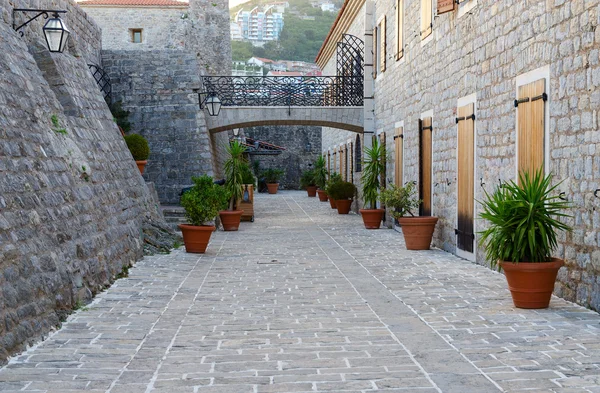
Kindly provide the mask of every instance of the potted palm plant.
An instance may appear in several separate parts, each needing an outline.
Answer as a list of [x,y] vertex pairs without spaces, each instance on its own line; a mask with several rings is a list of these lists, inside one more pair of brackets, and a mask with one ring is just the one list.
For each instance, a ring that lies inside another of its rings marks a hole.
[[327,180],[328,172],[326,166],[326,162],[325,157],[321,155],[315,162],[314,167],[314,181],[318,189],[317,191],[320,202],[328,202],[328,196],[325,188]]
[[350,210],[353,199],[357,191],[356,187],[353,183],[344,181],[340,181],[332,184],[328,189],[328,193],[329,197],[335,200],[337,211],[338,209],[338,214],[348,214]]
[[481,232],[480,245],[484,246],[487,259],[492,266],[504,270],[515,307],[521,308],[548,308],[558,271],[564,264],[564,260],[552,257],[552,252],[558,245],[556,235],[557,231],[570,231],[571,227],[558,220],[569,216],[563,212],[571,207],[570,203],[560,198],[556,191],[559,184],[552,186],[552,175],[544,176],[543,171],[539,169],[533,176],[527,172],[519,174],[519,184],[513,181],[508,182],[497,188],[491,195],[486,192],[480,217],[488,221],[490,225],[487,229]]
[[363,161],[362,176],[362,191],[364,202],[366,208],[359,210],[363,220],[366,229],[379,229],[386,210],[377,208],[377,202],[379,194],[381,177],[385,172],[385,156],[386,154],[384,146],[375,138],[371,148],[365,148],[365,156]]
[[221,209],[227,205],[228,195],[226,191],[223,187],[216,185],[210,176],[205,175],[200,177],[193,177],[194,186],[189,189],[182,195],[180,203],[185,210],[185,216],[190,224],[180,224],[179,227],[182,231],[186,252],[191,253],[204,253],[208,245],[212,232],[216,229],[214,225],[207,224],[215,219]]
[[226,148],[228,156],[224,166],[226,179],[224,186],[229,196],[229,201],[228,210],[219,211],[219,215],[225,231],[237,231],[240,223],[243,210],[238,210],[238,204],[243,196],[243,166],[247,164],[247,159],[243,156],[246,151],[246,147],[241,144],[237,141],[233,141]]
[[[382,190],[380,194],[380,199],[387,207],[391,209],[391,214],[398,222],[401,227],[407,250],[426,250],[430,248],[432,238],[438,218],[436,217],[424,217],[414,216],[412,211],[418,209],[422,201],[418,199],[418,192],[414,182],[410,182],[403,186],[390,185],[387,189]],[[408,213],[410,217],[406,216]]]
[[150,153],[149,146],[147,141],[142,135],[136,134],[131,134],[124,137],[126,143],[136,163],[141,174],[143,174]]
[[307,170],[303,172],[301,176],[300,181],[301,188],[306,189],[308,197],[316,197],[317,191],[317,186],[315,182],[315,172],[312,168],[311,170]]
[[340,174],[335,172],[330,175],[330,176],[326,183],[325,188],[325,192],[327,193],[331,208],[333,209],[337,209],[336,203],[335,199],[329,197],[329,190],[332,185],[343,180]]
[[262,176],[265,180],[267,185],[269,195],[270,194],[276,194],[278,190],[280,178],[284,175],[284,171],[280,169],[269,168],[262,172]]

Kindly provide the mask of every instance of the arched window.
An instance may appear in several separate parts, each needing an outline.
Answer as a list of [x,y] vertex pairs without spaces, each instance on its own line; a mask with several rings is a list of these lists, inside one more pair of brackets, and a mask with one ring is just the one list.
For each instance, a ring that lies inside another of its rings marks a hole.
[[356,138],[355,149],[354,160],[355,158],[355,163],[354,168],[355,166],[355,172],[361,172],[362,170],[362,152],[360,135],[357,134]]

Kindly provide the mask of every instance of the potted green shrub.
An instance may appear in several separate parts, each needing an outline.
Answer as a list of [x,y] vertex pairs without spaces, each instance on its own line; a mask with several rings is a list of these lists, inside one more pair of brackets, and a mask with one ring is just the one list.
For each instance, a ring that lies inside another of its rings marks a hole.
[[328,172],[326,166],[326,162],[325,157],[321,155],[315,162],[314,166],[314,170],[313,177],[315,185],[318,187],[317,191],[320,202],[328,202],[328,196],[325,188],[327,180]]
[[138,134],[131,134],[124,137],[126,143],[136,163],[141,174],[143,174],[150,152],[148,143],[146,139],[142,136]]
[[380,196],[381,202],[391,209],[391,215],[398,220],[399,225],[401,226],[407,250],[429,250],[438,217],[422,217],[414,216],[412,211],[418,209],[423,200],[418,200],[418,191],[414,182],[410,182],[403,186],[397,186],[392,184],[388,188],[381,191]]
[[558,220],[569,216],[563,212],[572,205],[559,197],[556,192],[558,185],[552,185],[552,175],[544,176],[543,171],[539,170],[534,174],[520,173],[518,185],[515,181],[508,182],[499,187],[491,194],[485,193],[485,199],[481,204],[483,208],[479,216],[489,222],[489,227],[480,233],[480,244],[486,249],[486,257],[492,266],[504,270],[515,306],[519,308],[548,308],[558,271],[564,264],[564,260],[552,257],[552,253],[557,245],[556,232],[561,231],[570,231],[571,227]]
[[356,187],[353,183],[344,181],[334,182],[328,189],[329,198],[333,198],[335,201],[338,214],[348,214],[350,210],[353,199],[357,191]]
[[194,186],[189,189],[182,195],[180,203],[185,210],[185,216],[189,223],[179,225],[183,236],[186,252],[191,253],[204,253],[208,245],[212,232],[216,229],[214,225],[207,224],[215,219],[221,209],[223,209],[227,206],[228,194],[224,188],[215,184],[213,180],[210,176],[205,175],[200,177],[193,177]]
[[363,220],[366,229],[379,229],[384,216],[385,210],[377,208],[377,202],[381,185],[380,180],[385,172],[385,158],[386,154],[384,146],[380,143],[378,139],[375,139],[371,148],[365,148],[365,154],[363,162],[362,174],[361,178],[362,182],[362,191],[365,208],[359,210]]
[[343,180],[340,174],[335,172],[330,175],[330,176],[326,183],[325,188],[326,193],[327,193],[331,208],[333,209],[337,209],[336,203],[335,199],[329,197],[329,190],[332,185]]
[[233,141],[226,148],[228,156],[224,166],[226,180],[224,185],[229,197],[228,210],[219,211],[219,215],[225,231],[237,231],[240,223],[243,212],[238,205],[243,196],[243,166],[248,163],[244,156],[247,148],[237,141]]
[[284,170],[278,169],[270,168],[263,171],[262,176],[264,178],[267,185],[269,195],[270,194],[276,194],[278,190],[280,178],[285,174]]
[[305,189],[308,193],[308,197],[316,197],[317,191],[317,187],[315,181],[315,171],[312,169],[303,172],[301,176],[300,181],[301,188]]

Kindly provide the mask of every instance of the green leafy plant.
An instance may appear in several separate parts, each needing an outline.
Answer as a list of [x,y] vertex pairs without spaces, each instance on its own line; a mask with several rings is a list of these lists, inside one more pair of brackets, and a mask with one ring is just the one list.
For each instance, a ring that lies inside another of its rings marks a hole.
[[302,189],[306,189],[307,187],[311,187],[316,185],[315,180],[315,174],[314,170],[310,169],[312,170],[307,170],[303,172],[300,178],[300,185]]
[[278,183],[280,179],[284,174],[284,170],[279,169],[269,168],[262,172],[262,176],[268,184]]
[[338,173],[337,172],[333,172],[330,176],[326,183],[325,187],[325,191],[329,194],[329,190],[332,185],[338,182],[344,181],[343,180],[342,176]]
[[251,168],[250,168],[249,164],[246,163],[241,166],[242,174],[242,180],[243,184],[251,184],[255,186],[256,188],[256,178],[252,172]]
[[422,200],[418,199],[418,191],[414,182],[410,182],[403,186],[397,186],[392,184],[387,188],[382,190],[380,194],[380,198],[383,204],[392,209],[390,214],[396,219],[401,218],[409,214],[414,217],[413,210],[418,209]]
[[335,200],[342,200],[353,199],[356,194],[357,190],[356,186],[352,182],[340,181],[334,183],[329,187],[328,192],[329,197]]
[[552,186],[552,174],[545,176],[541,169],[532,175],[526,172],[519,175],[519,185],[514,181],[508,182],[497,188],[490,194],[485,190],[485,200],[480,203],[483,209],[479,216],[491,224],[486,230],[479,232],[481,236],[479,243],[486,248],[486,258],[494,268],[500,261],[523,262],[548,262],[551,258],[551,253],[557,247],[556,231],[570,231],[572,228],[558,219],[571,216],[563,212],[572,207],[569,202],[561,199],[559,195],[554,195],[560,183]]
[[65,135],[67,134],[67,130],[64,128],[60,128],[60,122],[58,116],[55,114],[54,113],[51,117],[51,122],[54,128],[53,129],[54,132]]
[[326,166],[326,162],[325,157],[321,155],[315,162],[314,167],[314,174],[313,176],[315,184],[322,190],[324,189],[327,181],[328,172]]
[[247,165],[247,161],[243,154],[246,152],[246,147],[237,141],[233,141],[226,148],[228,156],[224,166],[226,179],[225,188],[229,194],[230,198],[229,205],[229,210],[233,211],[237,209],[237,202],[243,197],[243,178],[242,176],[243,170],[242,166]]
[[214,220],[219,211],[226,208],[229,196],[226,190],[221,186],[214,184],[213,178],[207,175],[199,177],[193,177],[194,186],[185,192],[181,197],[180,203],[185,210],[186,219],[193,225],[199,226],[204,225],[208,222]]
[[131,111],[127,111],[122,108],[122,101],[117,101],[109,106],[111,112],[114,120],[121,129],[127,134],[131,129],[131,124],[128,120],[129,115]]
[[362,185],[362,192],[365,204],[369,206],[370,209],[376,209],[378,196],[381,184],[380,181],[381,177],[385,172],[385,162],[386,154],[385,147],[380,143],[378,139],[375,139],[371,148],[365,148],[365,157],[363,161],[362,176],[361,175]]
[[148,159],[150,152],[147,140],[142,136],[138,134],[131,134],[124,137],[126,143],[135,161],[143,161]]

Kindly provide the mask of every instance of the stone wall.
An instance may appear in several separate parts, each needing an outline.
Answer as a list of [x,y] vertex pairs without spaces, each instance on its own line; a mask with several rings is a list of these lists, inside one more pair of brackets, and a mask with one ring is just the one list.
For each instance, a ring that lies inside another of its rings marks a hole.
[[151,152],[144,176],[148,180],[156,183],[160,202],[168,204],[178,204],[181,189],[192,184],[191,177],[204,174],[215,175],[211,141],[205,123],[204,112],[199,109],[198,96],[193,90],[200,88],[200,74],[195,55],[186,51],[174,50],[162,50],[160,51],[103,51],[103,64],[112,81],[113,100],[122,101],[124,109],[132,111],[129,118],[132,125],[131,132],[140,134],[148,139]]
[[[161,224],[160,214],[152,196],[141,176],[87,66],[89,60],[100,48],[80,42],[84,38],[99,44],[99,31],[93,22],[85,26],[87,19],[68,22],[73,31],[73,42],[65,54],[50,54],[42,41],[40,24],[27,26],[28,33],[22,38],[12,29],[11,6],[6,0],[0,0],[2,19],[0,23],[0,175],[0,341],[0,364],[9,356],[47,334],[77,305],[85,303],[91,296],[109,285],[120,272],[142,256],[144,243],[143,230],[153,223]],[[79,13],[75,4],[60,2],[51,4],[35,4],[47,8],[69,8],[71,16]]]
[[[146,50],[169,49],[183,49],[186,41],[186,31],[188,27],[188,4],[183,3],[178,7],[145,7],[129,8],[121,6],[106,6],[82,5],[87,14],[94,19],[102,30],[102,49],[107,50]],[[133,43],[131,29],[142,29],[142,43]]]
[[[572,233],[562,234],[556,256],[565,258],[567,267],[560,270],[556,294],[600,311],[600,198],[594,197],[594,190],[600,187],[600,138],[597,109],[599,101],[600,69],[599,1],[491,0],[471,0],[463,3],[460,10],[434,17],[432,36],[422,41],[419,34],[421,0],[404,0],[404,58],[395,61],[395,0],[384,0],[375,2],[374,24],[387,16],[387,68],[375,81],[375,104],[376,130],[387,133],[387,140],[391,141],[397,122],[404,122],[404,181],[418,180],[418,118],[427,111],[433,111],[433,213],[440,217],[433,244],[450,252],[456,252],[457,152],[457,127],[455,122],[458,99],[472,95],[476,95],[476,200],[483,197],[482,183],[490,191],[502,181],[516,178],[516,111],[512,103],[516,97],[517,79],[531,72],[547,73],[549,80],[547,109],[549,113],[549,170],[556,175],[556,181],[565,180],[560,189],[575,206],[571,212],[575,217],[567,222],[575,227]],[[324,148],[343,141],[346,137],[325,131]],[[485,263],[483,249],[476,250],[476,261]],[[364,16],[359,14],[352,28],[358,30]],[[389,160],[388,177],[393,174],[394,162]],[[476,220],[476,231],[482,230],[485,224]]]
[[300,189],[299,179],[303,171],[310,169],[320,154],[321,148],[321,128],[314,126],[266,126],[264,127],[252,127],[243,129],[243,134],[248,137],[283,147],[287,150],[278,155],[252,155],[252,161],[258,161],[262,170],[273,168],[285,170],[285,175],[280,182],[281,189]]

